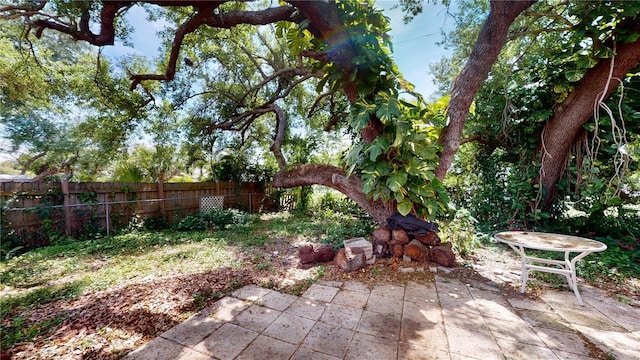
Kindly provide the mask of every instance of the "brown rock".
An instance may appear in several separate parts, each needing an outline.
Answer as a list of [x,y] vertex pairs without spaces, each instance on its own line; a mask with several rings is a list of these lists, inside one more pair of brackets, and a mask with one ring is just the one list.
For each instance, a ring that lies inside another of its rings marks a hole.
[[356,271],[365,266],[366,258],[364,252],[353,253],[350,249],[341,248],[335,256],[333,260],[334,264],[340,269],[346,272]]
[[430,254],[431,261],[435,262],[443,266],[448,267],[453,267],[455,260],[455,255],[451,249],[452,244],[450,243],[444,243],[431,249]]
[[378,228],[373,231],[373,239],[379,241],[387,243],[391,240],[391,233],[388,229],[384,228]]
[[335,252],[332,245],[328,244],[310,244],[299,247],[299,252],[300,264],[308,264],[331,261],[335,257]]
[[392,241],[394,241],[403,245],[404,245],[408,244],[410,240],[406,230],[396,229],[396,230],[392,230]]
[[429,251],[425,245],[421,242],[417,240],[412,240],[409,244],[404,247],[404,255],[408,256],[415,260],[422,261],[426,260],[427,256],[429,255]]
[[419,235],[415,235],[414,238],[418,240],[424,244],[430,246],[437,246],[441,244],[441,240],[438,235],[434,232],[427,232],[427,234]]

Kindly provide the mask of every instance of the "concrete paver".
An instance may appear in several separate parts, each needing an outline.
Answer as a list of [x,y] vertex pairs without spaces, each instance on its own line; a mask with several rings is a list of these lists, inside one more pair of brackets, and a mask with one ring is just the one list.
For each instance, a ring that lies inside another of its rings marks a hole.
[[226,323],[201,342],[192,348],[199,352],[221,359],[233,359],[237,356],[256,338],[261,334],[230,323]]
[[407,360],[450,360],[451,357],[448,351],[439,350],[435,350],[431,348],[427,347],[423,347],[418,345],[400,342],[398,350],[398,359]]
[[281,293],[273,291],[266,294],[257,301],[256,302],[257,305],[262,306],[281,311],[283,311],[286,309],[294,302],[298,299],[296,296]]
[[369,296],[370,292],[366,290],[366,292],[344,289],[337,293],[333,301],[334,304],[342,305],[347,306],[354,308],[360,309],[364,309],[367,303]]
[[292,304],[287,310],[288,313],[314,320],[318,320],[322,315],[326,309],[327,303],[320,301],[313,300],[301,297]]
[[331,302],[337,293],[339,289],[335,287],[317,284],[312,284],[302,295],[303,298],[327,302]]
[[284,313],[279,317],[265,330],[265,334],[274,338],[296,344],[303,340],[315,325],[315,321],[302,317],[296,315],[292,315],[287,313]]
[[340,358],[344,358],[347,350],[355,331],[344,329],[319,322],[318,321],[301,346],[332,356]]
[[538,329],[537,334],[548,347],[553,350],[557,350],[568,353],[586,356],[590,355],[588,349],[577,333],[569,331],[562,331],[547,329]]
[[355,330],[359,322],[363,312],[363,309],[335,304],[329,304],[319,320],[324,323],[351,330]]
[[292,344],[263,335],[259,335],[247,348],[235,359],[240,360],[271,359],[289,359],[297,349],[297,346]]
[[397,355],[398,342],[393,340],[386,339],[358,332],[356,332],[350,344],[347,352],[344,358],[350,360],[373,359],[395,359]]
[[268,359],[321,360],[352,359],[406,360],[421,359],[453,360],[484,359],[594,359],[590,347],[619,360],[640,359],[640,310],[611,299],[597,289],[585,288],[583,292],[585,307],[576,304],[573,292],[549,290],[539,300],[507,298],[496,288],[473,282],[468,283],[437,276],[435,281],[411,282],[400,285],[385,284],[370,286],[352,281],[343,282],[323,281],[313,285],[300,297],[280,293],[253,285],[243,287],[126,356],[127,360],[197,359]]
[[548,304],[576,331],[581,334],[598,347],[605,353],[618,360],[633,359],[640,359],[640,338],[633,334],[633,330],[640,326],[636,321],[640,320],[640,311],[628,311],[631,307],[625,304],[615,303],[603,293],[587,290],[583,297],[586,306],[578,306],[573,302],[569,302],[565,292],[551,290],[544,293],[541,297]]
[[232,323],[257,332],[261,332],[267,328],[282,312],[265,307],[256,305],[252,305],[233,319]]
[[226,322],[210,316],[210,312],[205,310],[205,311],[199,313],[162,334],[160,338],[169,339],[187,347],[192,347],[196,345],[206,337],[225,323]]
[[[357,330],[359,332],[391,340],[398,340],[400,335],[401,317],[400,315],[393,315],[383,314],[371,311],[363,311]],[[388,304],[391,306],[400,306],[396,304]]]

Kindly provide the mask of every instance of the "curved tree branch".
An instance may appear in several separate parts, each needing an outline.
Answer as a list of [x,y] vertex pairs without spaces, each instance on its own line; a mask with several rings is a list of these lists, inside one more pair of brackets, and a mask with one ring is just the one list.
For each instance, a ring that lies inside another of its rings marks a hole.
[[285,113],[278,105],[274,104],[270,107],[276,116],[276,134],[273,142],[270,148],[274,155],[278,164],[280,171],[284,171],[287,169],[287,165],[286,161],[282,152],[282,145],[284,141],[285,133],[287,126],[287,119]]
[[314,36],[326,42],[328,49],[327,54],[328,60],[333,62],[341,68],[345,73],[344,90],[350,102],[354,103],[357,99],[358,92],[355,82],[348,79],[353,70],[353,65],[352,60],[356,55],[355,49],[350,39],[348,30],[340,20],[335,2],[325,1],[289,0],[288,2],[300,10],[306,19],[310,21],[308,29]]
[[52,20],[38,19],[33,24],[37,27],[36,36],[40,37],[44,29],[52,29],[70,35],[76,40],[82,40],[97,46],[113,45],[115,38],[115,21],[121,9],[126,8],[132,5],[133,1],[113,1],[111,2],[104,2],[100,14],[100,32],[95,34],[90,30],[88,26],[83,26],[82,23],[89,20],[81,20],[81,24],[80,29],[53,19]]
[[380,201],[375,201],[368,198],[362,190],[362,180],[355,175],[347,176],[344,170],[335,166],[318,164],[311,165],[301,165],[293,169],[286,171],[282,171],[274,175],[273,185],[277,187],[288,188],[309,185],[323,185],[334,189],[344,194],[357,203],[364,210],[377,222],[383,227],[386,223],[386,219],[396,211],[395,204],[386,204]]
[[26,173],[34,162],[48,154],[48,152],[47,151],[43,151],[33,156],[24,164],[23,164],[20,175],[25,175]]
[[481,134],[476,134],[467,138],[463,139],[460,140],[460,145],[461,145],[472,142],[477,141],[481,143],[484,143],[483,138]]
[[138,84],[145,80],[158,80],[162,81],[167,80],[173,80],[175,76],[177,62],[182,43],[186,35],[193,32],[206,22],[213,12],[213,11],[220,3],[199,8],[198,11],[189,20],[184,23],[176,30],[170,51],[169,60],[164,74],[139,74],[131,75],[130,78],[132,82],[130,89],[132,90],[136,88]]

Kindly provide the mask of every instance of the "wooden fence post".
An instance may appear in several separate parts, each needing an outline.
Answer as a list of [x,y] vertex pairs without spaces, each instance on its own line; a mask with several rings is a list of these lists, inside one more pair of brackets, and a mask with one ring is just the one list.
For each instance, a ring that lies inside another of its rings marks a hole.
[[69,185],[68,178],[64,176],[61,181],[61,188],[63,195],[63,208],[65,220],[65,234],[70,237],[72,233],[72,223],[71,225],[72,217],[72,213],[70,201]]
[[165,220],[167,219],[166,212],[166,210],[164,200],[164,172],[160,172],[158,178],[158,196],[160,200],[160,210],[162,218]]

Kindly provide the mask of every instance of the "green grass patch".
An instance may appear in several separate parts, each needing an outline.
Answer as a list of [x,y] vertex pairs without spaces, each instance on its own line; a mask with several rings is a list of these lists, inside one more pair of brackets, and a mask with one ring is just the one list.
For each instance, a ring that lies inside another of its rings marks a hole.
[[13,318],[7,325],[1,324],[0,327],[0,332],[2,335],[0,338],[0,347],[4,350],[8,349],[16,343],[27,342],[33,341],[37,336],[45,336],[54,332],[56,328],[62,324],[66,317],[63,313],[50,319],[39,322],[31,322],[19,317]]
[[[22,303],[27,304],[32,299],[35,303],[44,299],[56,299],[56,293],[63,294],[73,293],[77,295],[83,291],[102,290],[131,279],[172,274],[202,272],[224,267],[238,268],[245,265],[238,261],[235,252],[258,248],[270,242],[283,238],[316,241],[341,241],[346,238],[365,235],[371,228],[370,223],[363,222],[352,216],[331,215],[309,217],[292,215],[285,213],[265,215],[263,220],[231,225],[224,230],[214,231],[190,231],[182,232],[170,230],[140,232],[136,231],[129,233],[81,242],[76,242],[36,249],[6,261],[0,263],[0,288],[12,288],[18,297],[24,297]],[[258,270],[269,270],[271,265],[267,262],[258,262]]]
[[59,285],[40,287],[34,289],[20,294],[4,296],[0,300],[0,313],[3,319],[17,310],[21,308],[27,308],[60,300],[71,299],[81,295],[86,285],[85,281],[76,281]]

